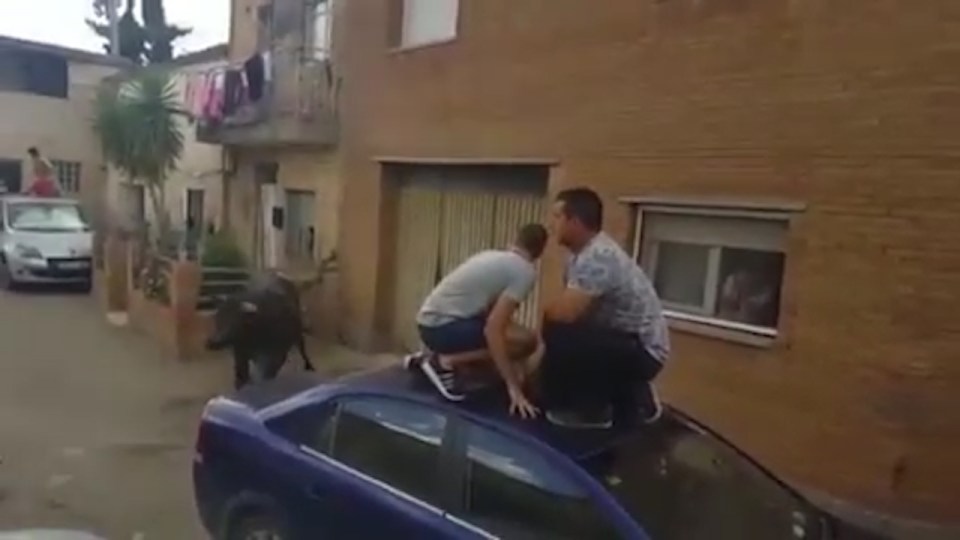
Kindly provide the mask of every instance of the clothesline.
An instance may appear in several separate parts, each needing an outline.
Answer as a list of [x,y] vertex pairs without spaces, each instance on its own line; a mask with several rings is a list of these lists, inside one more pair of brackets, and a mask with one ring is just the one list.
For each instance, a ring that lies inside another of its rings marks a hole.
[[201,122],[216,123],[235,114],[238,109],[244,105],[259,102],[264,96],[272,80],[272,57],[270,51],[255,54],[240,65],[217,67],[187,75],[184,103],[185,110]]

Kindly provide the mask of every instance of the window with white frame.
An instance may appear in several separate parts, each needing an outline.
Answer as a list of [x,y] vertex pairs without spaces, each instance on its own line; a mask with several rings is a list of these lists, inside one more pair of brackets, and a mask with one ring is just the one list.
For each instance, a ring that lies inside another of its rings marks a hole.
[[333,0],[313,0],[312,15],[312,39],[313,55],[316,60],[325,60],[330,58],[332,45]]
[[715,325],[762,335],[774,336],[779,322],[780,299],[785,263],[785,246],[788,222],[786,215],[762,212],[713,211],[671,208],[641,208],[639,214],[638,261],[653,282],[669,316],[679,319]]
[[457,31],[459,12],[459,0],[403,0],[403,6],[400,46],[408,47],[451,40],[457,36]]
[[59,186],[64,193],[71,194],[78,194],[80,191],[81,167],[81,163],[68,161],[54,160],[52,163],[56,172],[56,177],[59,182]]

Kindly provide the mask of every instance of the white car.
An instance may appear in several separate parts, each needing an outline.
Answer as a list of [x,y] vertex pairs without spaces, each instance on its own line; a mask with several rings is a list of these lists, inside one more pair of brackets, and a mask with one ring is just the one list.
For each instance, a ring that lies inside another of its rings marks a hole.
[[22,284],[74,284],[89,290],[92,284],[92,261],[93,233],[84,216],[79,202],[71,199],[18,196],[2,196],[0,200],[0,288],[13,289]]

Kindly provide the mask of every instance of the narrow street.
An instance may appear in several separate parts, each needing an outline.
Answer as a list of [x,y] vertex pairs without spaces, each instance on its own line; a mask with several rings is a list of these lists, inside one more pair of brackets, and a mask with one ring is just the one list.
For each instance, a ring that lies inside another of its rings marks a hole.
[[195,422],[207,398],[228,387],[230,366],[215,359],[183,365],[163,356],[151,342],[131,330],[109,327],[92,297],[60,292],[28,292],[15,294],[0,292],[0,529],[23,527],[63,527],[87,530],[113,540],[204,539],[194,513],[190,472]]

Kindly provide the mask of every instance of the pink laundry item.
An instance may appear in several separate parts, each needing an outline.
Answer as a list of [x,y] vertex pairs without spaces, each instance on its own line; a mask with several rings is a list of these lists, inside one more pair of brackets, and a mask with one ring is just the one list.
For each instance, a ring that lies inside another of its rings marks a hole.
[[213,120],[218,120],[222,119],[224,99],[225,95],[224,81],[225,71],[217,71],[212,74],[208,83],[207,101],[204,110],[204,117]]
[[191,113],[194,117],[201,118],[205,118],[205,108],[209,98],[209,73],[205,72],[195,75],[195,83],[196,87],[191,104]]

